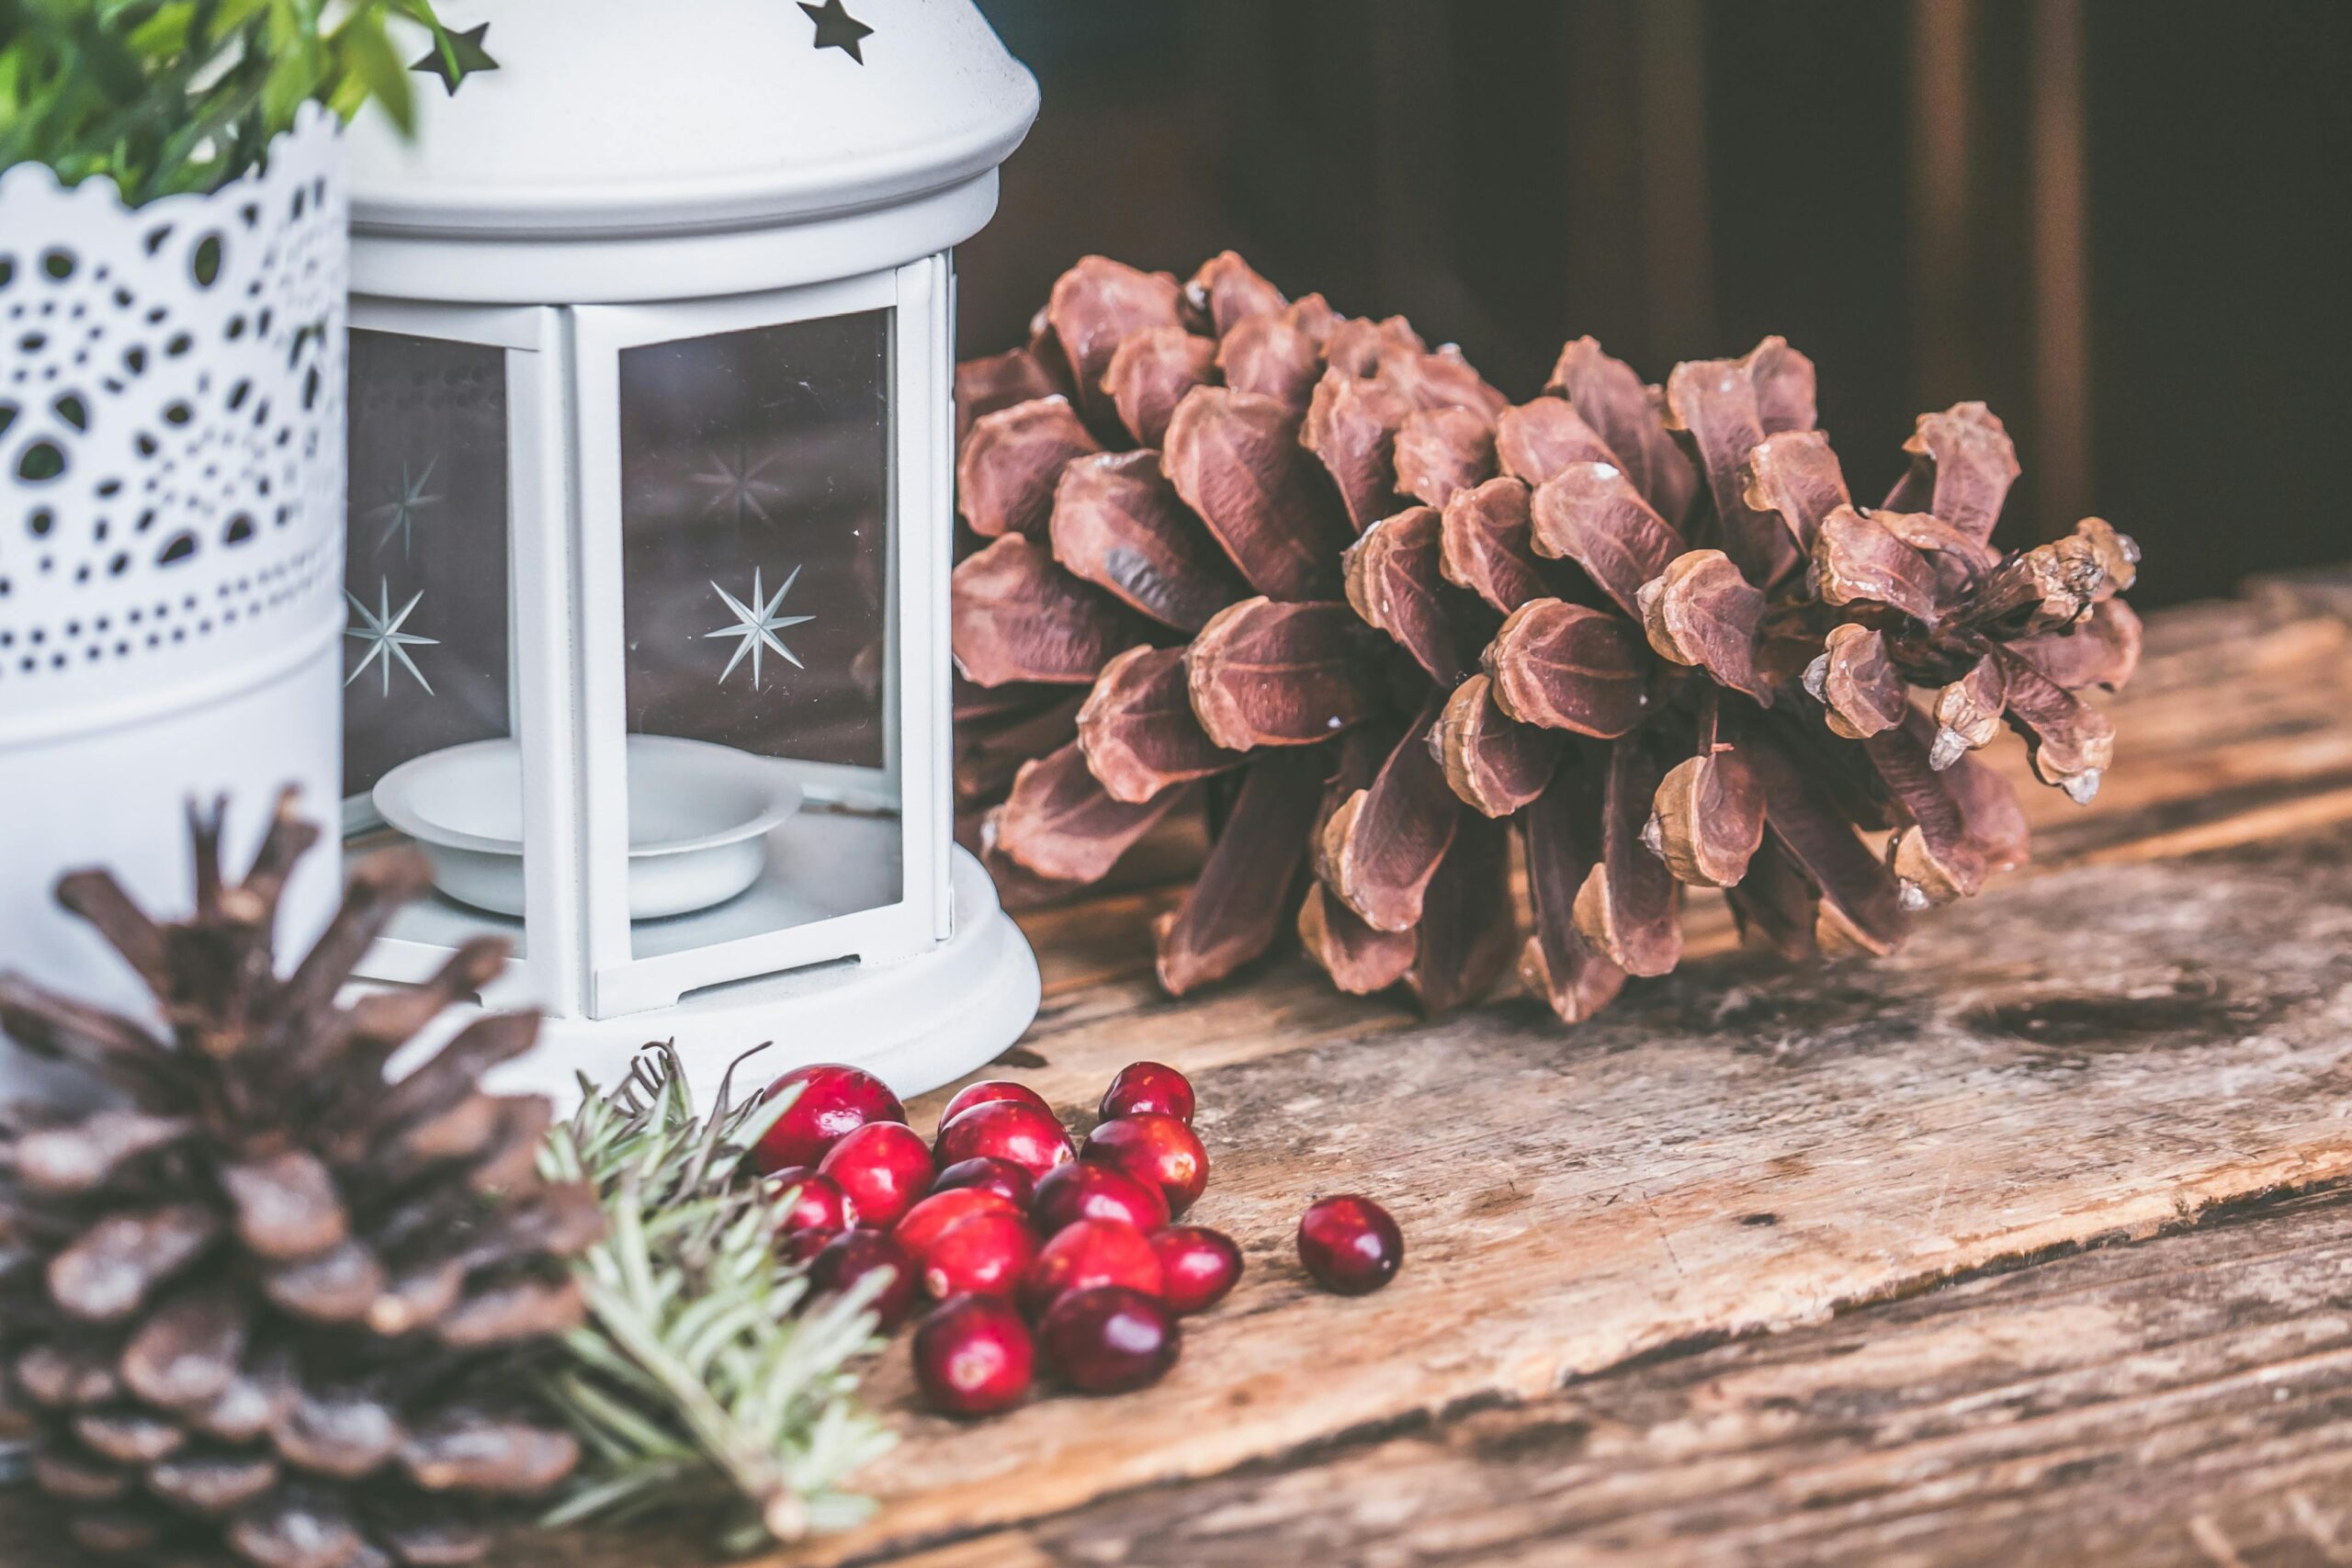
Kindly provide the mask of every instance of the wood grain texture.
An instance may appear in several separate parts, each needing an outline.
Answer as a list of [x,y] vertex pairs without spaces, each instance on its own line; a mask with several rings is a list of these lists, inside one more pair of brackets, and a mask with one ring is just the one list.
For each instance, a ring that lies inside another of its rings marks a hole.
[[[2086,867],[2017,884],[1939,914],[1895,959],[1787,974],[1731,955],[1689,966],[1568,1035],[1524,1001],[1408,1031],[1349,1032],[1328,1002],[1272,1025],[1275,1052],[1168,1051],[1196,1075],[1215,1175],[1198,1215],[1240,1238],[1251,1269],[1233,1299],[1197,1324],[1185,1359],[1163,1385],[1112,1403],[1046,1399],[991,1424],[985,1444],[947,1422],[905,1414],[906,1442],[885,1473],[883,1528],[797,1561],[826,1561],[1053,1511],[1170,1478],[1211,1475],[1341,1433],[1481,1402],[1523,1399],[1692,1337],[1782,1328],[2007,1258],[2110,1234],[2144,1234],[2216,1204],[2352,1172],[2352,851],[2330,835],[2177,863]],[[1345,1303],[1308,1290],[1287,1254],[1295,1217],[1317,1193],[1371,1190],[1396,1213],[1408,1238],[1405,1272],[1379,1295]],[[1079,1068],[1091,1087],[1112,1058],[1148,1054],[1132,1017],[1045,1037],[1043,1082]],[[877,1391],[898,1403],[904,1369],[894,1357]]]
[[[2037,863],[1930,917],[1897,958],[1785,971],[1733,951],[1719,898],[1697,907],[1685,965],[1574,1030],[1522,998],[1429,1022],[1393,999],[1341,997],[1300,959],[1270,960],[1239,983],[1171,1002],[1151,982],[1148,927],[1177,890],[1145,886],[1024,916],[1047,980],[1039,1023],[994,1072],[1035,1085],[1082,1128],[1100,1087],[1127,1060],[1159,1058],[1193,1075],[1215,1174],[1197,1215],[1241,1240],[1250,1271],[1233,1298],[1192,1325],[1185,1359],[1159,1388],[1106,1402],[1049,1396],[978,1430],[914,1412],[901,1344],[872,1383],[906,1440],[871,1480],[884,1509],[874,1526],[770,1562],[870,1562],[937,1548],[936,1563],[1339,1561],[1642,1562],[1680,1541],[1691,1561],[1740,1562],[1826,1541],[1824,1561],[2010,1562],[1994,1528],[2072,1475],[1996,1448],[2014,1414],[1996,1393],[1952,1395],[1945,1438],[1921,1415],[1908,1470],[1857,1471],[1850,1509],[1838,1466],[1905,1437],[1898,1357],[1875,1375],[1888,1427],[1818,1431],[1821,1491],[1790,1481],[1769,1441],[1776,1411],[1796,1443],[1809,1409],[1852,1416],[1829,1382],[1653,1421],[1541,1413],[1619,1380],[1667,1373],[1719,1339],[1770,1348],[1912,1309],[1880,1306],[1974,1271],[2104,1238],[2149,1235],[2257,1195],[2352,1177],[2352,637],[2341,621],[2272,599],[2157,616],[2133,692],[2114,703],[2124,746],[2104,793],[2087,810],[2029,784]],[[1310,1291],[1290,1254],[1296,1214],[1321,1191],[1375,1193],[1405,1226],[1408,1261],[1392,1288],[1355,1302]],[[2289,1492],[2228,1480],[2277,1445],[2217,1405],[2207,1442],[2216,1500],[2206,1533],[2252,1562],[2295,1562]],[[2077,1342],[2091,1390],[2124,1341],[2056,1317],[2011,1337],[2052,1376]],[[691,1562],[673,1539],[517,1552],[512,1565]],[[1411,1488],[1467,1498],[1411,1551],[1374,1549],[1412,1524]],[[1117,1508],[1158,1498],[1171,1523],[1119,1537]],[[1980,1557],[1932,1554],[1930,1522],[1973,1551],[1977,1515],[1988,1521]],[[1520,1443],[1542,1474],[1569,1469],[1590,1483],[1552,1489],[1510,1465]],[[1477,1534],[1494,1497],[1525,1501],[1521,1522]],[[1883,1556],[1870,1554],[1863,1503],[1884,1490]],[[2190,1465],[2150,1427],[2143,1461]],[[2140,1561],[2115,1523],[2099,1555]],[[1961,1379],[1979,1362],[1927,1359],[1923,1370]],[[1265,1555],[1245,1556],[1250,1518],[1272,1531]],[[1306,1502],[1328,1472],[1335,1504],[1319,1516]],[[2311,1461],[2316,1504],[2343,1477]],[[2015,775],[2023,761],[2007,742],[1983,755]],[[947,1090],[910,1107],[926,1132]]]
[[1558,1394],[1350,1443],[1190,1486],[1157,1486],[1068,1515],[902,1559],[906,1568],[1203,1568],[1276,1562],[1414,1568],[1442,1564],[1673,1565],[2075,1565],[2099,1562],[2211,1568],[2352,1562],[2352,1322],[2343,1304],[2352,1269],[2352,1201],[2339,1193],[2249,1211],[2142,1246],[2107,1247],[1841,1315],[1829,1323],[1705,1348],[1581,1382]]

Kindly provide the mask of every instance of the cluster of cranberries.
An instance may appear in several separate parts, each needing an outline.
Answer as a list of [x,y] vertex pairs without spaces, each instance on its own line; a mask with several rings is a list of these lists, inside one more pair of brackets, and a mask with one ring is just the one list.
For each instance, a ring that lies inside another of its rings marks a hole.
[[[1205,1227],[1175,1224],[1206,1188],[1208,1157],[1191,1124],[1195,1101],[1191,1083],[1173,1068],[1146,1061],[1121,1069],[1101,1100],[1099,1124],[1077,1145],[1041,1095],[1021,1084],[995,1079],[969,1086],[949,1100],[933,1145],[907,1126],[902,1104],[878,1079],[854,1067],[829,1064],[800,1068],[775,1080],[770,1097],[797,1087],[799,1096],[754,1149],[753,1161],[772,1184],[796,1190],[779,1243],[788,1257],[807,1263],[820,1290],[845,1291],[878,1269],[891,1274],[873,1305],[886,1334],[899,1326],[924,1295],[935,1303],[913,1336],[914,1369],[928,1403],[944,1412],[971,1416],[1006,1409],[1024,1396],[1042,1358],[1070,1386],[1087,1393],[1125,1392],[1156,1382],[1178,1359],[1181,1319],[1223,1300],[1242,1273],[1241,1251],[1229,1237]],[[1343,1196],[1317,1202],[1300,1224],[1301,1262],[1326,1287],[1351,1294],[1376,1289],[1396,1272],[1403,1248],[1395,1223],[1370,1200]]]

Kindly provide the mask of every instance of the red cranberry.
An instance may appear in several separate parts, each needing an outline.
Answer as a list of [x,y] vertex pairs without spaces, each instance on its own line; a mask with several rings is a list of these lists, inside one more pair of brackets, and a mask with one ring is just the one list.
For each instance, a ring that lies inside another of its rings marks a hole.
[[877,1329],[888,1335],[904,1322],[919,1295],[919,1269],[906,1250],[884,1233],[859,1228],[842,1233],[820,1252],[810,1271],[818,1290],[830,1293],[844,1293],[877,1269],[888,1269],[893,1279],[870,1303],[878,1319]]
[[843,1233],[838,1230],[809,1228],[792,1232],[783,1236],[777,1244],[777,1253],[788,1263],[804,1266],[811,1263],[824,1248]]
[[888,1230],[929,1190],[933,1173],[931,1152],[920,1136],[901,1122],[874,1122],[856,1130],[835,1145],[820,1165],[820,1173],[832,1179],[847,1193],[862,1226]]
[[1132,1225],[1107,1220],[1079,1220],[1061,1230],[1045,1244],[1024,1275],[1021,1288],[1023,1303],[1033,1314],[1043,1312],[1065,1292],[1104,1285],[1125,1286],[1155,1297],[1162,1292],[1163,1279],[1159,1259],[1147,1237]]
[[941,1164],[951,1164],[978,1156],[999,1157],[1021,1167],[1036,1180],[1074,1156],[1069,1135],[1049,1111],[1015,1101],[988,1101],[966,1111],[942,1127],[937,1141],[937,1156]]
[[1065,1293],[1046,1314],[1038,1334],[1051,1363],[1072,1387],[1090,1393],[1119,1393],[1142,1388],[1158,1381],[1177,1361],[1182,1334],[1175,1316],[1160,1300],[1129,1288],[1109,1285]]
[[1165,1299],[1174,1313],[1185,1316],[1204,1310],[1226,1297],[1242,1274],[1243,1260],[1236,1242],[1220,1232],[1199,1226],[1170,1226],[1153,1232],[1148,1238],[1162,1267]]
[[764,1133],[752,1153],[753,1165],[763,1173],[793,1167],[815,1167],[834,1144],[867,1122],[905,1122],[906,1117],[900,1101],[881,1080],[859,1068],[826,1063],[795,1069],[772,1082],[763,1098],[774,1099],[797,1087],[800,1091],[789,1109]]
[[1040,1233],[1049,1236],[1081,1218],[1123,1222],[1147,1233],[1166,1224],[1170,1217],[1167,1201],[1158,1187],[1143,1183],[1105,1163],[1079,1161],[1056,1168],[1038,1183],[1031,1211]]
[[1353,1296],[1377,1290],[1394,1277],[1401,1264],[1404,1247],[1400,1231],[1387,1213],[1370,1199],[1355,1195],[1338,1195],[1317,1201],[1302,1216],[1297,1235],[1298,1255],[1308,1273],[1327,1290]]
[[973,1188],[933,1192],[911,1207],[892,1229],[892,1235],[919,1261],[926,1257],[932,1246],[948,1228],[973,1215],[989,1211],[1022,1219],[1021,1208],[999,1193],[989,1190]]
[[1193,1089],[1183,1074],[1165,1065],[1148,1061],[1131,1064],[1118,1071],[1100,1102],[1099,1118],[1108,1121],[1146,1112],[1166,1114],[1190,1124],[1196,1106]]
[[1197,1136],[1183,1122],[1165,1113],[1145,1112],[1104,1122],[1088,1136],[1081,1157],[1108,1164],[1139,1181],[1158,1186],[1166,1198],[1171,1216],[1182,1215],[1204,1190],[1208,1171],[1208,1157]]
[[989,1156],[979,1156],[952,1163],[941,1170],[933,1184],[933,1192],[974,1187],[998,1192],[1025,1211],[1030,1205],[1035,1190],[1035,1180],[1025,1168],[1008,1160]]
[[779,1229],[786,1234],[814,1228],[836,1231],[850,1228],[856,1224],[854,1205],[837,1182],[806,1167],[793,1167],[774,1173],[765,1183],[771,1195],[780,1195],[785,1190],[797,1188],[797,1194],[780,1222]]
[[967,1294],[951,1299],[929,1314],[915,1332],[912,1352],[915,1373],[927,1402],[934,1410],[956,1415],[981,1415],[1004,1409],[1017,1403],[1029,1389],[1035,1354],[1030,1332],[1016,1310],[1000,1298]]
[[1038,1092],[1025,1085],[1009,1080],[990,1079],[973,1084],[959,1091],[950,1100],[939,1119],[943,1127],[965,1111],[980,1104],[1000,1101],[1027,1104],[1051,1114],[1052,1107]]
[[920,1259],[923,1287],[933,1298],[944,1299],[964,1292],[1011,1297],[1015,1292],[1038,1250],[1037,1239],[1022,1216],[1006,1211],[973,1213],[946,1227]]

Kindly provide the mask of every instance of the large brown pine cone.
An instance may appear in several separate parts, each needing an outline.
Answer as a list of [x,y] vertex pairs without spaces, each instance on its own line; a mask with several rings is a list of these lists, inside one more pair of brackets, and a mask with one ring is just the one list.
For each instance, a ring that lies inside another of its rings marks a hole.
[[481,1074],[531,1044],[536,1015],[492,1015],[471,1023],[397,1084],[383,1074],[396,1049],[498,972],[503,943],[469,943],[428,984],[337,1005],[352,964],[427,875],[412,851],[362,863],[328,931],[286,976],[277,973],[272,936],[281,888],[316,834],[286,803],[242,881],[221,874],[219,810],[192,818],[198,909],[185,923],[155,922],[104,872],[68,875],[58,896],[107,938],[153,991],[164,1032],[48,992],[19,976],[0,976],[0,1025],[28,1050],[78,1066],[115,1092],[117,1103],[86,1117],[18,1108],[0,1118],[0,1382],[34,1424],[32,1474],[84,1549],[154,1565],[235,1559],[270,1568],[371,1568],[480,1562],[501,1518],[562,1482],[579,1458],[573,1438],[532,1397],[536,1357],[583,1315],[566,1262],[602,1235],[593,1190],[542,1181],[536,1164],[551,1110],[543,1100],[484,1094]]
[[[1310,954],[1351,992],[1406,982],[1432,1008],[1483,991],[1514,944],[1503,821],[1519,822],[1535,927],[1521,976],[1568,1020],[1606,1004],[1629,975],[1662,975],[1679,959],[1680,886],[1722,886],[1749,936],[1793,956],[1830,946],[1891,949],[1910,909],[1968,892],[2025,856],[2024,823],[2005,784],[1965,755],[2007,722],[2026,735],[2041,775],[2086,800],[2111,750],[2111,728],[2073,692],[2121,683],[2137,656],[2138,626],[2121,602],[2137,551],[2103,522],[2011,558],[1986,543],[2017,463],[2000,423],[1976,403],[1922,417],[1906,468],[1880,509],[1857,508],[1815,416],[1813,365],[1776,337],[1741,359],[1680,365],[1660,390],[1585,338],[1566,346],[1543,397],[1512,407],[1449,348],[1432,353],[1404,321],[1339,319],[1317,296],[1292,304],[1229,253],[1183,284],[1090,257],[1060,279],[1027,347],[961,367],[960,507],[982,546],[955,577],[961,789],[981,800],[1018,769],[983,838],[1000,875],[1069,885],[1095,880],[1193,788],[1212,787],[1216,837],[1199,882],[1159,931],[1160,978],[1177,992],[1227,973],[1271,946],[1293,907]],[[1909,686],[1939,687],[1932,717],[1911,705]],[[1883,855],[1856,831],[1893,830]]]

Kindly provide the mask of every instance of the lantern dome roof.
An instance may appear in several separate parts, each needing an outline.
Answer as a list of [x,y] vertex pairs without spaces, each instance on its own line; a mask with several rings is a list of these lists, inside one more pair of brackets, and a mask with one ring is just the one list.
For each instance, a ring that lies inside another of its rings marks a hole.
[[371,108],[352,127],[353,220],[358,231],[388,234],[622,235],[797,223],[907,202],[988,174],[1017,147],[1036,113],[1039,90],[1028,72],[1008,53],[971,0],[439,0],[463,70],[451,88],[435,51],[415,61],[416,138],[405,143],[382,112]]

